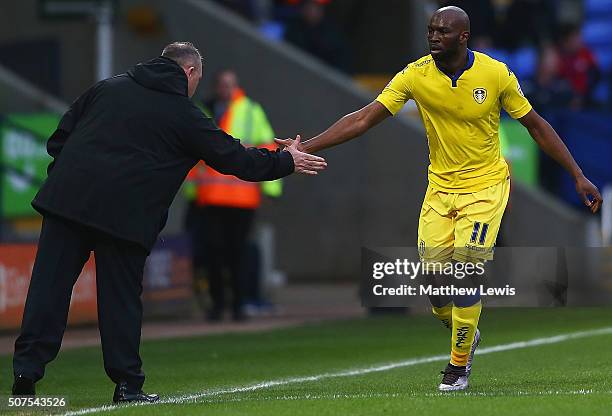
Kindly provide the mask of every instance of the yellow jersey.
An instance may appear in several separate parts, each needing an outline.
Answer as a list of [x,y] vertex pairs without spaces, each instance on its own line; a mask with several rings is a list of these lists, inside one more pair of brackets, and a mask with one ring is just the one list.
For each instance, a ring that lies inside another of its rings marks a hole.
[[501,153],[499,135],[500,112],[502,107],[515,119],[525,116],[532,108],[522,91],[515,75],[506,65],[482,53],[469,50],[467,66],[454,77],[442,72],[429,54],[409,64],[393,78],[377,98],[394,116],[410,98],[415,101],[428,137],[430,165],[428,171],[428,178],[431,186],[440,191],[450,193],[473,193],[499,183],[508,177],[508,167]]

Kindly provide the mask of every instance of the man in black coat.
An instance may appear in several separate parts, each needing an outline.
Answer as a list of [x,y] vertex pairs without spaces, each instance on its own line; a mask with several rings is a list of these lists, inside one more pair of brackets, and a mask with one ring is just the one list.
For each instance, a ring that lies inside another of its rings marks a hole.
[[95,252],[98,316],[105,371],[116,385],[113,401],[157,401],[158,395],[146,395],[142,390],[144,379],[139,351],[142,314],[141,292],[144,263],[166,221],[169,207],[188,171],[201,159],[216,170],[249,181],[269,181],[295,173],[315,174],[327,166],[322,158],[299,152],[296,146],[285,151],[270,152],[264,149],[242,147],[239,141],[224,133],[190,101],[202,76],[201,55],[191,43],[176,42],[167,46],[160,57],[136,66],[128,72],[97,83],[76,100],[65,114],[48,142],[48,152],[54,158],[48,169],[48,177],[31,204],[43,215],[43,223],[19,336],[15,343],[13,395],[34,395],[34,383],[43,378],[45,366],[58,354],[65,328],[73,286],[91,252]]

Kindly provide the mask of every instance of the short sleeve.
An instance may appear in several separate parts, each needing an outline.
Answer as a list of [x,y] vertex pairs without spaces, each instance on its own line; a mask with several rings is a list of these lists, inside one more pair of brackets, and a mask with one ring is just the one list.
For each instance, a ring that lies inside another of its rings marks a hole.
[[396,74],[379,95],[376,99],[379,102],[389,110],[393,115],[397,114],[408,100],[412,98],[410,78],[411,72],[408,65],[404,70]]
[[532,107],[531,105],[523,93],[517,78],[515,74],[507,67],[502,70],[501,81],[500,83],[502,87],[501,90],[500,98],[502,106],[511,117],[515,119],[521,118],[531,111]]

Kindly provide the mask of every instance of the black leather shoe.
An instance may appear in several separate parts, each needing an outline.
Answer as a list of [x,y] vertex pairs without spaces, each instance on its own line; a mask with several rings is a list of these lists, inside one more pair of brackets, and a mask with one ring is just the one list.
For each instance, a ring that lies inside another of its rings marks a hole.
[[34,382],[30,379],[22,375],[18,375],[15,379],[12,389],[12,395],[17,396],[35,396],[35,389]]
[[126,382],[122,382],[117,384],[114,392],[113,399],[114,404],[115,403],[146,402],[152,403],[159,400],[159,396],[156,394],[148,394],[144,393],[141,389],[134,389],[130,388]]

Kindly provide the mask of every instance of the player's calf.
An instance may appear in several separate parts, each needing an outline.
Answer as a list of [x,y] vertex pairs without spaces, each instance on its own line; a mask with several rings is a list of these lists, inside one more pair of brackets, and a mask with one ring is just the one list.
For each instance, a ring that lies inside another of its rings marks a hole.
[[452,328],[451,351],[451,358],[450,363],[454,365],[463,367],[467,366],[472,350],[473,344],[477,330],[480,314],[482,306],[479,300],[474,305],[462,307],[458,305],[456,300],[452,312]]
[[471,374],[472,368],[472,364],[475,353],[476,350],[479,345],[481,339],[480,332],[477,328],[475,333],[474,340],[472,344],[470,353],[466,366],[466,375],[468,379]]
[[452,311],[453,305],[449,298],[449,301],[442,306],[437,306],[430,298],[430,302],[432,303],[432,313],[447,329],[452,330]]

